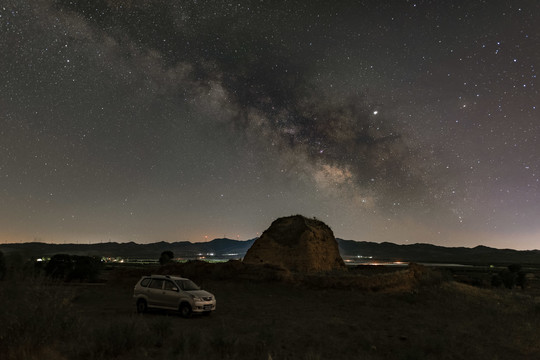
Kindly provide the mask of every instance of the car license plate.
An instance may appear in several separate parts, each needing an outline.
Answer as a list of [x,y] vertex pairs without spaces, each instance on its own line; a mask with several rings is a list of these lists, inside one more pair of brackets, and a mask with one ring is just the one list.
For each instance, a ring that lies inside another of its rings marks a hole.
[[203,309],[206,310],[211,310],[212,309],[212,305],[204,305]]

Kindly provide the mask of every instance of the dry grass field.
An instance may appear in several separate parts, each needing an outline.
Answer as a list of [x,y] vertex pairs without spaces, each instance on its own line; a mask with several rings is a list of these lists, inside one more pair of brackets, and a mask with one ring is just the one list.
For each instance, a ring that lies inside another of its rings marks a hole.
[[107,271],[108,281],[102,284],[58,284],[42,278],[16,277],[0,281],[0,351],[3,359],[276,359],[540,359],[540,302],[524,290],[482,289],[450,281],[420,281],[415,285],[375,291],[345,286],[331,286],[332,279],[318,286],[315,277],[304,283],[239,279],[199,278],[202,287],[216,295],[218,303],[217,311],[209,316],[195,316],[187,320],[171,312],[153,312],[137,315],[131,296],[134,284],[142,273],[154,272],[154,269],[132,270],[116,269]]

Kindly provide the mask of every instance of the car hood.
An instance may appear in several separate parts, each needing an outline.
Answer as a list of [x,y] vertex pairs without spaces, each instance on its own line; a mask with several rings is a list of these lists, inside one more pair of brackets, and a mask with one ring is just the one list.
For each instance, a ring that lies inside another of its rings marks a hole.
[[199,297],[213,297],[213,294],[209,293],[208,291],[202,290],[191,290],[186,292],[194,296]]

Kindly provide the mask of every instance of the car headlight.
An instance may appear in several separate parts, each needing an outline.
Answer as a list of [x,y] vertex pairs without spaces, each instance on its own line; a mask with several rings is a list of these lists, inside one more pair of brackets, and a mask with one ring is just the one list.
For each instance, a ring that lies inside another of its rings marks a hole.
[[196,296],[192,296],[193,301],[201,302],[202,300],[202,298]]

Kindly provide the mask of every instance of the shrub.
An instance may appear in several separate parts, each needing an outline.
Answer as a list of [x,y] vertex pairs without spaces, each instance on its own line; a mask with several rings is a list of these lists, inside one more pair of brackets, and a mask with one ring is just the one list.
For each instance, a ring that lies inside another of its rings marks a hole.
[[511,289],[515,286],[517,275],[516,273],[505,269],[506,270],[502,270],[499,274],[501,278],[503,284],[506,288]]
[[19,252],[10,252],[4,256],[4,277],[7,278],[20,277],[24,277],[29,276],[34,274],[33,262],[29,260],[29,255]]
[[162,265],[164,265],[170,262],[171,262],[174,257],[174,253],[172,251],[168,250],[162,252],[159,259],[159,263]]
[[512,264],[508,266],[508,270],[513,273],[517,273],[521,271],[522,270],[522,266],[519,264]]
[[46,265],[44,269],[47,276],[57,279],[60,279],[68,281],[76,280],[83,281],[97,281],[101,268],[101,263],[99,259],[95,257],[83,256],[73,256],[65,254],[55,254]]
[[518,286],[522,288],[524,290],[527,285],[527,281],[526,272],[522,271],[519,271],[517,274],[516,282],[516,286]]
[[65,279],[69,273],[72,273],[74,265],[70,255],[66,254],[57,254],[52,256],[45,267],[45,272],[47,276],[57,279]]
[[72,258],[74,263],[72,271],[67,275],[67,281],[75,280],[84,281],[88,281],[93,282],[97,281],[100,273],[101,267],[101,260],[95,257],[83,256],[73,256]]
[[526,272],[522,271],[522,266],[518,264],[510,264],[508,268],[501,271],[493,276],[491,282],[492,286],[497,287],[504,285],[506,288],[511,289],[515,286],[520,286],[523,290],[526,286]]
[[491,286],[496,287],[500,287],[503,283],[501,276],[498,274],[494,274],[491,279]]

